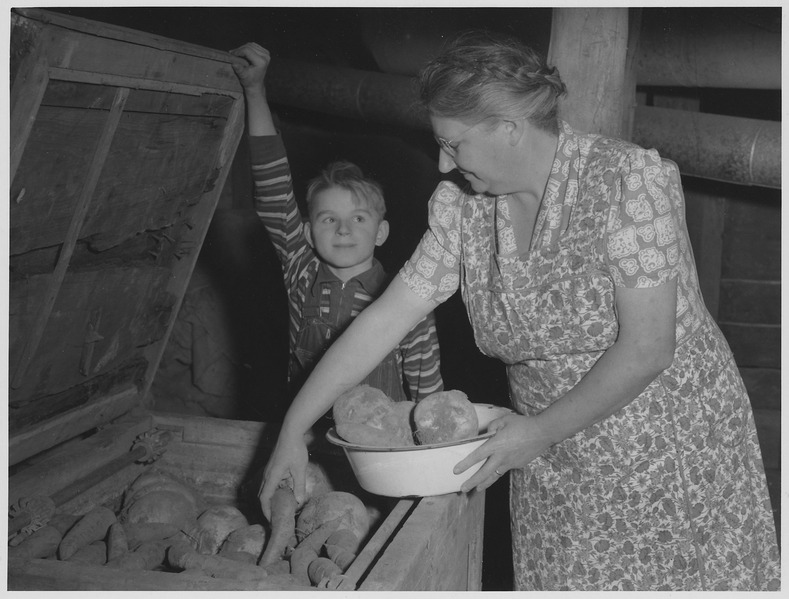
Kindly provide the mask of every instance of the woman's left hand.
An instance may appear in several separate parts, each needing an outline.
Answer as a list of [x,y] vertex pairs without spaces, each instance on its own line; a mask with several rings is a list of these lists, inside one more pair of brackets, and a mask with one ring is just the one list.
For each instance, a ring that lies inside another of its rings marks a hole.
[[461,491],[467,492],[475,488],[480,491],[488,488],[510,469],[523,467],[541,454],[552,444],[541,429],[539,417],[533,417],[511,414],[493,421],[488,427],[488,431],[495,431],[494,435],[455,466],[454,473],[458,475],[480,461],[485,460],[484,466],[462,485]]

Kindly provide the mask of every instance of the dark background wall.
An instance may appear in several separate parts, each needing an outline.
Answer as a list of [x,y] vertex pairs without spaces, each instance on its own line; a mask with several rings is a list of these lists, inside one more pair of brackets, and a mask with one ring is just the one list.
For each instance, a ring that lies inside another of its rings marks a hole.
[[[251,183],[246,145],[243,141],[207,238],[186,301],[193,312],[179,321],[154,386],[158,406],[199,414],[270,421],[280,419],[289,402],[284,382],[287,357],[286,307],[279,264],[251,208]],[[450,31],[482,26],[519,35],[540,51],[548,51],[552,9],[472,8],[455,9],[259,8],[190,7],[186,8],[60,8],[63,12],[227,51],[252,40],[270,49],[274,60],[287,59],[410,75]],[[687,196],[689,229],[702,276],[714,278],[706,299],[731,345],[746,382],[757,421],[777,519],[780,505],[780,190],[682,176]],[[425,229],[427,200],[440,177],[437,168],[438,150],[429,133],[273,106],[288,150],[298,198],[302,198],[306,183],[328,161],[340,158],[354,161],[384,186],[392,234],[377,255],[389,271],[395,272],[412,251]],[[436,310],[442,353],[442,371],[447,387],[465,390],[474,401],[507,405],[507,383],[502,365],[477,351],[460,299],[456,296]],[[781,89],[639,87],[638,99],[643,105],[677,107],[709,113],[781,121]],[[505,481],[489,490],[483,582],[487,590],[508,590],[510,571]],[[655,9],[643,9],[642,23],[669,16],[689,22],[700,39],[722,21],[780,25],[780,8]],[[220,363],[211,388],[196,386],[191,370],[196,317],[219,349]]]

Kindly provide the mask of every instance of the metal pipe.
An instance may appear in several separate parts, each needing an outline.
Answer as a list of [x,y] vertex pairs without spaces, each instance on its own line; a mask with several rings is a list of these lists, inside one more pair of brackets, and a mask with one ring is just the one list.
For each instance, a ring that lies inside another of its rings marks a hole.
[[782,34],[780,9],[776,7],[776,12],[728,11],[723,7],[708,10],[644,9],[638,50],[635,59],[637,85],[645,86],[667,86],[757,89],[782,89]]
[[272,62],[266,74],[266,85],[268,96],[271,102],[331,115],[354,118],[364,121],[423,129],[430,129],[429,121],[426,113],[417,102],[416,80],[410,76],[393,75],[329,65],[306,63],[284,59]]
[[[638,46],[633,54],[637,85],[755,89],[780,89],[782,82],[782,32],[780,7],[737,8],[712,7],[708,8],[641,8]],[[522,39],[539,51],[546,51],[551,40],[544,34],[552,29],[552,10],[530,8],[509,10],[486,10],[483,15],[469,11],[423,11],[416,23],[408,11],[382,9],[365,13],[360,18],[365,42],[382,71],[414,76],[427,59],[437,52],[445,38],[457,32],[478,26],[474,19],[483,19],[487,27],[517,32]],[[573,18],[589,9],[581,6],[560,9]]]
[[664,156],[677,162],[681,172],[686,175],[741,184],[777,188],[781,188],[781,123],[777,122],[661,108],[640,106],[636,108],[633,137],[634,143],[646,147],[654,147]]
[[[780,122],[776,122],[649,107],[636,107],[633,142],[646,147],[655,147],[665,156],[677,162],[683,174],[753,186],[780,187]],[[267,78],[267,90],[272,103],[369,122],[430,131],[427,114],[417,104],[415,79],[411,77],[368,72],[347,68],[279,59],[271,64]]]

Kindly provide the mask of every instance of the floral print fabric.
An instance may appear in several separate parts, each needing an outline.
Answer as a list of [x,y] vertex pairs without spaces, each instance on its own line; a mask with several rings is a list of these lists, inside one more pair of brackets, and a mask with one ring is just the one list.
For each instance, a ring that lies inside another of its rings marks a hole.
[[677,278],[676,352],[674,362],[629,405],[603,421],[554,446],[523,469],[512,471],[510,499],[516,590],[776,590],[780,587],[778,546],[750,403],[727,343],[702,303],[684,218],[684,202],[676,166],[650,151],[616,140],[576,134],[563,123],[556,156],[529,248],[518,248],[509,216],[509,198],[466,194],[451,183],[440,183],[430,203],[430,228],[399,276],[421,297],[441,303],[460,288],[480,350],[506,363],[513,406],[521,414],[536,414],[571,389],[618,337],[615,303],[616,287],[650,287]]

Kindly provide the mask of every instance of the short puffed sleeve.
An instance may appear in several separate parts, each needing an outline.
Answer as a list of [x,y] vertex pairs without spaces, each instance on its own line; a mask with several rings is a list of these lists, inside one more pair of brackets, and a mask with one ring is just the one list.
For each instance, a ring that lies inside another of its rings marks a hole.
[[438,185],[429,202],[428,228],[412,256],[404,265],[400,271],[399,276],[413,292],[423,299],[437,303],[445,301],[458,289],[460,277],[460,232],[462,193],[458,186],[450,182],[444,181]]
[[637,148],[628,150],[627,159],[621,162],[614,178],[613,195],[607,230],[607,254],[610,271],[616,285],[633,288],[644,288],[657,286],[676,276],[680,267],[679,244],[679,235],[682,219],[678,211],[684,209],[681,190],[676,173],[670,169],[670,164],[664,164],[656,151]]

